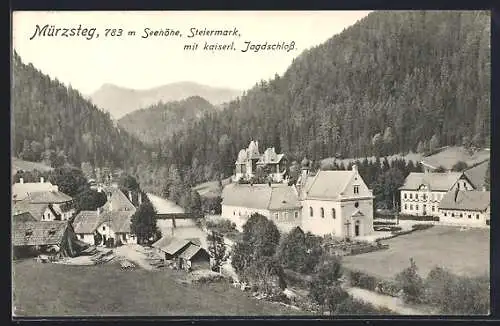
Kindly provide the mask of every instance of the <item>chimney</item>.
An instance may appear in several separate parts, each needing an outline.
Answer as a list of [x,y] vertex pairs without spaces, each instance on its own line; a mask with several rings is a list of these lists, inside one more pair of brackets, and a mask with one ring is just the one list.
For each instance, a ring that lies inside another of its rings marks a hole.
[[454,202],[457,202],[458,192],[459,194],[459,189],[458,186],[455,190]]
[[98,217],[101,213],[101,209],[103,208],[99,207],[98,207],[96,211],[97,211],[97,215]]
[[21,177],[19,183],[22,184],[24,183],[24,179],[22,178]]
[[128,197],[131,203],[132,201],[133,203],[132,198],[132,194],[130,190],[128,192]]
[[355,163],[353,163],[352,166],[352,171],[357,172],[358,172],[357,164]]
[[138,204],[141,205],[142,203],[142,194],[139,190],[138,197]]
[[40,177],[40,183],[44,183],[44,177]]

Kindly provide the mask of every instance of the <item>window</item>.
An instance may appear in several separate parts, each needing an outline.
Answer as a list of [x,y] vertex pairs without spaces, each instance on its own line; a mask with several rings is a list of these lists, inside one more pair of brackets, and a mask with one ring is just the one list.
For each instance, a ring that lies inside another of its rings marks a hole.
[[234,212],[233,210],[233,216],[237,215],[236,214],[235,210]]
[[321,217],[324,218],[325,217],[324,214],[324,208],[321,207],[320,209]]
[[411,192],[409,195],[410,199],[413,199],[413,194]]
[[128,235],[124,234],[122,236],[123,241],[127,241],[127,236]]
[[410,210],[413,210],[413,205],[411,204],[410,206]]
[[297,218],[298,218],[298,212],[294,212],[294,217]]
[[451,216],[454,217],[455,217],[454,213],[452,213]]
[[80,234],[80,239],[84,239],[84,235],[82,234]]
[[447,215],[446,211],[444,214],[445,218]]
[[461,219],[463,216],[463,214],[461,213],[459,215]]
[[310,217],[313,217],[313,208],[311,207],[310,206],[309,211]]
[[405,210],[407,210],[407,204],[405,204],[404,207]]
[[336,217],[336,212],[334,208],[332,208],[332,218],[335,219]]
[[417,204],[415,209],[418,210],[419,210],[419,205]]
[[104,232],[106,230],[105,226],[103,226],[102,229]]
[[425,201],[427,198],[426,194],[423,194],[423,200]]
[[284,213],[284,218],[288,220],[289,217],[289,213],[287,212]]
[[354,207],[357,208],[359,207],[359,202],[355,202]]
[[418,199],[418,194],[419,193],[415,194],[415,199]]
[[435,206],[432,206],[431,209],[433,213],[435,210]]
[[408,194],[404,193],[404,199],[407,199],[407,195]]
[[476,214],[476,219],[479,220],[479,214]]
[[278,213],[274,213],[274,217],[277,221],[278,217]]
[[471,219],[472,215],[471,217],[471,214],[468,214],[468,218]]
[[359,194],[359,187],[360,186],[356,185],[354,187],[354,194]]

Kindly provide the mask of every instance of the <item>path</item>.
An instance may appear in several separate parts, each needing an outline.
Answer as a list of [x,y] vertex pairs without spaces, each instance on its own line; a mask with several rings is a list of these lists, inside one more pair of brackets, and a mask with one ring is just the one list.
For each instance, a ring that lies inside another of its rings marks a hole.
[[153,270],[153,267],[147,262],[146,255],[142,251],[145,249],[139,245],[123,245],[113,249],[115,255],[116,253],[117,258],[124,258],[143,268],[147,270]]
[[426,315],[430,312],[418,310],[409,306],[403,302],[401,298],[394,297],[378,293],[364,289],[356,287],[350,287],[345,290],[354,298],[368,302],[375,306],[384,307],[402,315]]

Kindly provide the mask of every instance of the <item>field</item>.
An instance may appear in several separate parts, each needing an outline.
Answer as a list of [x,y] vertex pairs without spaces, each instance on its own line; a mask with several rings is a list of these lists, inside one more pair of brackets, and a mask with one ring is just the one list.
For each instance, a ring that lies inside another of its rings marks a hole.
[[118,264],[111,264],[88,266],[78,266],[36,263],[32,260],[13,262],[13,313],[17,316],[140,316],[243,315],[275,315],[306,314],[280,305],[268,303],[251,298],[248,293],[234,288],[229,283],[219,283],[203,285],[182,284],[177,281],[185,272],[167,269],[150,271],[140,269],[121,271]]
[[13,176],[18,170],[30,171],[34,170],[38,170],[42,172],[50,171],[54,169],[53,168],[42,163],[38,162],[32,162],[26,161],[16,158],[12,157],[12,172]]
[[[201,195],[199,196],[207,197],[211,197],[220,196],[221,194],[220,190],[218,190],[218,182],[216,181],[210,181],[198,185],[193,188],[195,190]],[[227,179],[222,180],[222,185],[223,187],[230,183],[231,179],[227,177]]]
[[415,232],[397,237],[381,242],[389,244],[389,249],[385,250],[347,257],[343,258],[343,266],[352,269],[357,269],[381,278],[391,278],[409,265],[409,260],[412,256],[419,269],[419,274],[424,277],[436,265],[447,268],[456,274],[479,275],[489,274],[490,246],[489,229],[470,229],[462,232],[458,227],[435,226],[429,229]]

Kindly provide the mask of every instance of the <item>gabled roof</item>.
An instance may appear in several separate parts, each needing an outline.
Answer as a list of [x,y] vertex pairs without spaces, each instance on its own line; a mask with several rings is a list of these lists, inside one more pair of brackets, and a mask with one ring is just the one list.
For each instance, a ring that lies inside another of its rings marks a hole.
[[21,213],[13,215],[13,222],[24,222],[33,221],[37,221],[37,219],[31,215],[32,214],[28,212],[24,212],[22,213]]
[[483,185],[484,187],[486,173],[487,171],[490,160],[488,160],[475,166],[465,171],[464,170],[464,174],[467,178],[472,184],[476,190],[482,190]]
[[490,204],[490,191],[466,191],[462,190],[460,191],[450,191],[444,196],[439,205],[439,209],[461,210],[482,211],[486,210]]
[[72,224],[75,233],[82,234],[92,234],[100,224],[100,217],[96,211],[80,211],[75,218]]
[[238,184],[234,183],[228,185],[224,188],[222,193],[223,205],[236,206],[259,209],[270,209],[275,210],[300,207],[298,195],[295,191],[294,188],[285,184],[273,184],[270,186],[267,184],[256,184],[252,185],[246,184]]
[[197,245],[190,241],[191,240],[182,239],[167,237],[163,237],[152,245],[154,247],[168,254],[173,256],[177,255],[189,245],[191,244],[193,245]]
[[46,245],[58,245],[62,242],[64,234],[68,226],[68,222],[64,221],[53,221],[41,222],[37,221],[35,222],[14,222],[12,232],[12,242],[14,246],[23,246]]
[[132,216],[135,212],[135,208],[131,211],[113,211],[103,212],[100,216],[100,221],[99,225],[103,223],[108,223],[110,228],[117,233],[130,233],[131,231],[130,225]]
[[421,185],[425,185],[429,187],[431,191],[449,191],[452,187],[458,180],[461,177],[462,173],[458,172],[437,173],[431,172],[428,173],[424,172],[425,173],[412,172],[407,177],[403,186],[400,187],[400,190],[417,190]]
[[339,197],[345,189],[352,178],[354,176],[355,172],[351,170],[346,171],[344,170],[338,170],[334,171],[319,171],[313,179],[309,181],[310,177],[306,182],[306,185],[303,190],[305,193],[306,198],[328,198],[330,199]]
[[360,210],[356,210],[351,216],[352,217],[363,217],[364,215]]
[[112,193],[110,198],[103,207],[104,212],[105,211],[126,211],[135,210],[135,207],[121,190],[117,189],[112,189]]
[[46,203],[37,204],[35,203],[31,203],[29,200],[25,199],[26,200],[19,201],[13,204],[12,210],[13,214],[29,213],[30,214],[37,220],[41,220],[41,218],[45,210],[48,206],[48,204]]
[[184,259],[187,260],[191,260],[198,252],[203,251],[209,256],[211,255],[206,251],[206,250],[195,244],[191,243],[189,243],[189,245],[180,253],[179,257]]
[[59,191],[45,191],[41,192],[30,193],[28,197],[32,204],[33,203],[63,203],[68,202],[72,200],[72,197],[69,196]]

